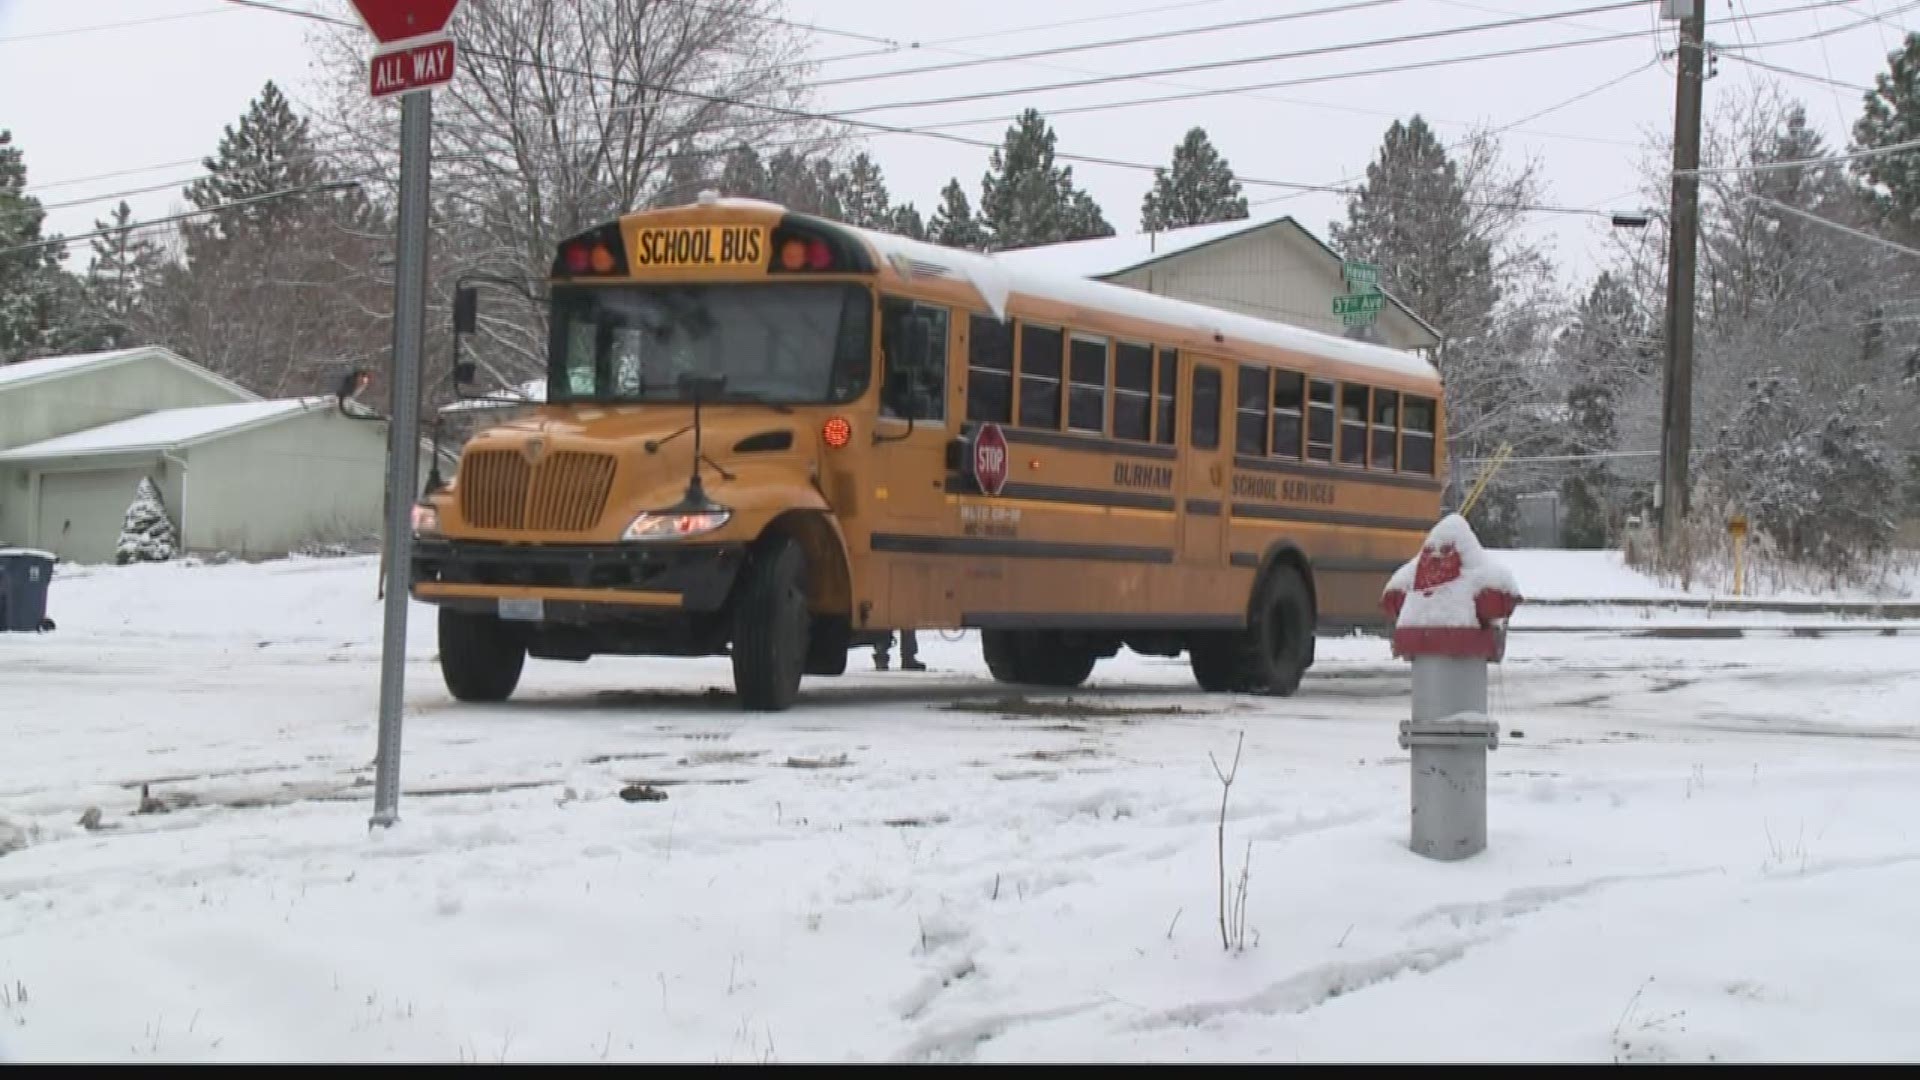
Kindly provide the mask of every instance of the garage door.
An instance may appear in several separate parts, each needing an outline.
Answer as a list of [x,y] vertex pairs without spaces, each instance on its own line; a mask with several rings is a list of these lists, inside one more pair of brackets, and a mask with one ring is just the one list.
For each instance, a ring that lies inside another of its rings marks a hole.
[[111,563],[126,513],[144,473],[138,470],[104,470],[84,472],[47,473],[42,475],[36,544],[76,563]]

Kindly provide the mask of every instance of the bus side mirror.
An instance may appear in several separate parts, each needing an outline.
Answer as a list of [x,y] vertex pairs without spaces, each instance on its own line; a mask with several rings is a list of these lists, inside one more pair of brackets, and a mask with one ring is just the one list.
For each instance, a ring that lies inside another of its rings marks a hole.
[[460,334],[473,333],[477,324],[478,293],[474,286],[461,286],[455,291],[453,311],[453,325],[455,333]]
[[454,365],[453,376],[455,383],[460,386],[472,385],[477,374],[477,364],[473,361],[460,361]]

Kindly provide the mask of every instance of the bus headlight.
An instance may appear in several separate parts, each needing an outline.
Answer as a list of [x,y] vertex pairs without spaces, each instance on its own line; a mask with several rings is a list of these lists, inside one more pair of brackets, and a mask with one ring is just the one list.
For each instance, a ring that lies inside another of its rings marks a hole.
[[431,505],[415,504],[412,508],[412,532],[417,537],[439,535],[438,510]]
[[622,534],[623,541],[640,541],[669,540],[704,534],[720,529],[730,518],[732,512],[722,507],[694,512],[653,511],[640,513]]

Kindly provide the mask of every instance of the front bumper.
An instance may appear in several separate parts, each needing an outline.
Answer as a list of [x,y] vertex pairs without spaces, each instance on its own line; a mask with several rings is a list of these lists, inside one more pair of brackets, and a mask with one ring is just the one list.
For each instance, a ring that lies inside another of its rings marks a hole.
[[746,544],[600,545],[532,545],[437,539],[415,539],[410,577],[414,597],[426,601],[470,600],[497,596],[534,597],[582,603],[675,608],[699,613],[722,609],[746,553]]

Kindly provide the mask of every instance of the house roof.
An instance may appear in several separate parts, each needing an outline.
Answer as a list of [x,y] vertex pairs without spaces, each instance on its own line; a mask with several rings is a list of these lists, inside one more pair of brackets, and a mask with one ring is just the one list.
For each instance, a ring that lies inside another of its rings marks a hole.
[[[1212,244],[1269,228],[1286,227],[1308,238],[1336,264],[1342,260],[1339,253],[1290,215],[1263,219],[1246,219],[1147,233],[1136,233],[998,252],[994,258],[1022,269],[1043,270],[1102,280],[1198,250]],[[1441,337],[1438,330],[1389,293],[1387,301],[1437,340]]]
[[315,397],[167,409],[0,452],[0,461],[42,460],[179,449],[275,422],[313,410],[333,408],[332,398]]
[[160,346],[141,346],[126,349],[29,360],[0,366],[0,392],[148,358],[156,358],[196,375],[233,393],[239,401],[256,402],[262,400],[259,395]]

